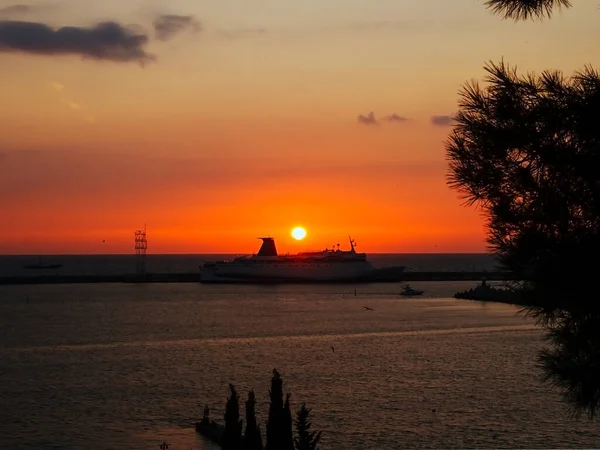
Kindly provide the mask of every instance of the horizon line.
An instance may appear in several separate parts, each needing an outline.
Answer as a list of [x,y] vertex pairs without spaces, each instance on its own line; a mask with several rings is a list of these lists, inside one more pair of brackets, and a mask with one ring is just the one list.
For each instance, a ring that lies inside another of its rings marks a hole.
[[[0,254],[0,257],[6,257],[25,256],[30,257],[53,256],[128,256],[137,257],[136,253],[126,253],[38,253],[34,254],[28,253],[14,253]],[[493,252],[435,252],[426,251],[422,252],[370,252],[369,255],[421,255],[425,254],[438,255],[483,255],[494,256]],[[232,253],[208,252],[210,253],[147,253],[146,256],[191,256],[214,255],[250,255],[255,253],[242,252]]]

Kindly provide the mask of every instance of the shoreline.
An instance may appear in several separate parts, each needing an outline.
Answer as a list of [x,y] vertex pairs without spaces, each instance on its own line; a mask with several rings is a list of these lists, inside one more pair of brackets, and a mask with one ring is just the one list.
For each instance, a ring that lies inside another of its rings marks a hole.
[[[87,284],[110,283],[202,283],[202,277],[200,272],[194,273],[147,273],[142,275],[134,274],[102,275],[42,275],[8,276],[0,277],[0,285],[26,285],[49,284]],[[334,282],[320,282],[316,280],[288,282],[266,281],[258,282],[222,282],[226,284],[361,284],[384,283],[398,283],[422,281],[515,281],[514,275],[509,272],[487,272],[483,271],[473,272],[462,271],[458,272],[405,272],[401,274],[397,281],[388,281],[380,280],[362,281],[358,280]]]

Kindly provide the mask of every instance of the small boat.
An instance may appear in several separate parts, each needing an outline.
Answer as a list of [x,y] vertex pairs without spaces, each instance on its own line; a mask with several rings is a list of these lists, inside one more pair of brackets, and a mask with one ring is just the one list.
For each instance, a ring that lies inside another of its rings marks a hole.
[[402,296],[419,296],[423,294],[425,292],[422,290],[416,290],[410,287],[411,286],[407,284],[405,285],[404,285],[400,294]]

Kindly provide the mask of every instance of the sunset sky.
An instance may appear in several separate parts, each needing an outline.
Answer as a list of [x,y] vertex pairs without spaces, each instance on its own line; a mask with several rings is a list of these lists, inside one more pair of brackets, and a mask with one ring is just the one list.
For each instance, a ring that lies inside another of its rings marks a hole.
[[[274,235],[280,251],[319,249],[339,242],[345,246],[350,233],[364,252],[485,252],[485,222],[478,211],[463,206],[457,194],[445,185],[444,141],[451,127],[448,119],[457,109],[457,91],[467,80],[483,78],[483,64],[503,58],[523,71],[560,69],[569,74],[587,64],[597,65],[600,52],[600,11],[596,1],[575,1],[574,7],[540,23],[514,23],[492,15],[479,0],[224,0],[214,1],[182,0],[54,0],[25,2],[0,0],[0,253],[132,253],[134,229],[148,225],[149,253],[255,252],[258,247],[257,235]],[[289,231],[300,224],[309,232],[302,242],[294,242]],[[128,45],[117,50],[109,44],[120,42]]]

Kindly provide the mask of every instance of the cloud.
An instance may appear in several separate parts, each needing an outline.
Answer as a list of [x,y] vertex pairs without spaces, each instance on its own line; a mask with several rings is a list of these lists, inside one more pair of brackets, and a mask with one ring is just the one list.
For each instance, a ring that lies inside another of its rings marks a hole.
[[55,81],[50,84],[51,88],[58,93],[61,102],[75,112],[84,121],[90,123],[95,123],[96,119],[87,108],[80,103],[72,99],[68,94],[65,89],[65,85],[59,82]]
[[79,55],[85,58],[118,62],[136,62],[144,64],[155,59],[154,55],[147,53],[144,48],[149,40],[148,36],[144,33],[124,27],[115,22],[103,22],[89,28],[69,26],[54,29],[44,23],[15,21],[0,21],[0,52],[18,52],[42,55]]
[[[374,112],[371,112],[367,115],[362,115],[362,114],[357,117],[358,123],[365,125],[379,125],[380,123],[375,116]],[[401,123],[406,122],[412,120],[407,117],[399,115],[395,113],[391,114],[383,117],[382,121],[388,122]]]
[[374,112],[370,112],[368,115],[358,115],[357,119],[360,124],[367,125],[378,125],[379,123],[375,117]]
[[179,33],[188,29],[194,32],[197,32],[201,30],[201,24],[191,15],[183,16],[185,15],[163,14],[156,18],[153,23],[156,38],[163,41],[167,40]]
[[0,16],[7,16],[15,14],[26,14],[32,11],[32,7],[28,5],[22,4],[13,4],[15,5],[11,5],[4,7],[0,8]]
[[150,194],[174,190],[209,190],[218,187],[220,191],[250,190],[272,185],[279,182],[289,186],[289,180],[317,181],[325,179],[348,180],[372,180],[374,173],[378,178],[387,177],[394,179],[398,173],[408,173],[407,177],[442,176],[446,168],[444,160],[434,162],[400,161],[335,161],[305,160],[291,165],[287,158],[274,158],[188,157],[139,155],[126,153],[112,154],[108,153],[51,149],[43,150],[13,150],[5,148],[1,154],[4,162],[0,165],[0,192],[11,192],[11,198],[19,205],[27,199],[46,199],[67,198],[74,192],[81,196],[97,195],[107,199],[121,199],[125,193],[136,194],[141,188]]
[[450,126],[454,123],[454,119],[453,116],[447,115],[433,115],[430,120],[433,125],[438,126],[444,127],[446,126]]
[[384,119],[389,122],[400,122],[398,123],[409,121],[410,119],[406,117],[398,115],[399,114],[394,113],[390,115],[385,117]]
[[[24,4],[14,4],[2,7],[0,7],[0,17],[6,17],[23,16],[54,9],[58,6],[55,2],[48,2],[46,3]],[[3,0],[0,0],[1,4]]]

